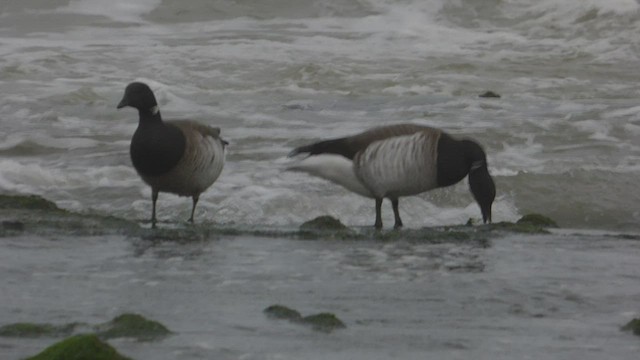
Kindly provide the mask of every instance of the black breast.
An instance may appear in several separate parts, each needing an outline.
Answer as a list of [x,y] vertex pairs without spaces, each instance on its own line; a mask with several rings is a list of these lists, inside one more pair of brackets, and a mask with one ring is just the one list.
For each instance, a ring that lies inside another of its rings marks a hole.
[[439,187],[449,186],[457,183],[463,179],[469,172],[470,164],[466,155],[465,146],[463,142],[454,139],[450,136],[444,133],[442,133],[439,140],[437,150],[437,182]]
[[186,145],[186,138],[180,129],[170,124],[161,123],[147,124],[141,123],[134,134],[130,146],[130,154],[133,165],[139,174],[146,176],[159,176],[168,172],[176,166],[181,159],[185,151]]

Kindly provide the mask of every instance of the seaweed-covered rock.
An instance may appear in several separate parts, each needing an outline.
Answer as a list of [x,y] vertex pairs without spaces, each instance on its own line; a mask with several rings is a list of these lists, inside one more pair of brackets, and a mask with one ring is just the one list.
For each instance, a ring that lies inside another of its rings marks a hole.
[[346,325],[338,318],[334,314],[330,313],[320,313],[318,314],[310,315],[303,318],[301,322],[306,325],[310,326],[315,330],[329,333],[334,330],[339,329],[346,328]]
[[298,311],[285,306],[275,304],[277,305],[272,305],[263,310],[263,311],[267,317],[275,319],[279,319],[293,321],[302,321],[302,315]]
[[557,228],[558,226],[556,222],[549,218],[543,215],[537,214],[527,214],[522,217],[515,223],[520,224],[529,224],[542,227],[547,227]]
[[76,323],[72,323],[61,325],[55,325],[43,323],[13,323],[0,327],[0,336],[5,337],[18,337],[29,338],[53,336],[66,336],[70,335],[78,324]]
[[108,344],[100,340],[96,335],[88,334],[73,336],[52,345],[36,355],[25,360],[131,360],[120,354],[112,347]]
[[21,209],[44,210],[55,210],[62,211],[56,204],[39,196],[35,195],[0,195],[0,209]]
[[340,230],[345,230],[349,229],[342,223],[337,219],[331,216],[326,215],[320,216],[306,222],[301,225],[300,228],[302,230],[329,230],[333,231]]
[[313,219],[302,224],[299,229],[295,234],[297,238],[308,239],[315,239],[322,238],[327,239],[350,240],[363,238],[361,234],[359,234],[346,226],[337,219],[331,216],[325,215]]
[[640,318],[635,318],[633,319],[623,326],[621,328],[622,331],[627,331],[631,332],[635,335],[640,336]]
[[45,234],[94,235],[98,234],[119,233],[136,234],[140,232],[140,228],[137,223],[111,216],[105,216],[94,214],[81,214],[59,208],[56,204],[39,196],[33,195],[0,195],[0,237],[11,236],[17,234]]
[[134,338],[139,341],[147,341],[156,340],[165,337],[171,333],[165,326],[158,322],[147,319],[141,315],[126,313],[116,317],[112,320],[106,323],[97,326],[96,331],[97,335],[104,339],[119,338],[123,337]]

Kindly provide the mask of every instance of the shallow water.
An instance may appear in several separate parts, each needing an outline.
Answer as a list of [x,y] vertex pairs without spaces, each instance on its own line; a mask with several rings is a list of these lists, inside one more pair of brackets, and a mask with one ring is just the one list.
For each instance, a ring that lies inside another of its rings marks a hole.
[[[418,358],[543,359],[634,359],[640,349],[637,338],[618,329],[637,312],[640,242],[594,234],[556,233],[548,235],[514,235],[490,240],[489,246],[476,243],[452,243],[356,241],[308,241],[256,237],[222,238],[188,243],[156,242],[111,236],[56,239],[29,236],[4,238],[0,261],[3,322],[27,321],[61,323],[75,321],[99,323],[123,312],[138,312],[165,323],[175,334],[157,343],[140,343],[130,340],[110,340],[119,351],[136,359],[359,359]],[[289,305],[304,313],[334,312],[348,327],[326,335],[295,324],[266,319],[261,310],[274,303]],[[0,351],[10,360],[36,353],[54,341],[48,338],[33,340],[0,338]]]

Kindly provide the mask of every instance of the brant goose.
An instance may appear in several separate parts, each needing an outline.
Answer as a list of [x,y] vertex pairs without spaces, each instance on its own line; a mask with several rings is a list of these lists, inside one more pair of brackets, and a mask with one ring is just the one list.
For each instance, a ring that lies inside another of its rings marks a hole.
[[160,191],[191,197],[193,202],[191,215],[188,221],[193,223],[195,210],[200,194],[212,185],[219,176],[223,168],[225,159],[225,147],[228,143],[220,137],[220,129],[193,121],[183,120],[163,121],[154,94],[147,84],[139,82],[133,82],[126,87],[124,95],[117,107],[118,109],[128,106],[138,109],[139,123],[130,143],[130,155],[134,167],[144,182],[152,188],[152,227],[156,226],[156,202]]
[[398,198],[404,196],[414,195],[437,188],[449,186],[458,183],[468,174],[470,189],[481,210],[484,223],[491,222],[491,209],[495,196],[495,185],[487,167],[486,154],[479,144],[469,139],[457,140],[439,129],[413,124],[399,124],[377,127],[356,135],[323,141],[295,148],[288,156],[292,157],[301,154],[308,154],[308,157],[288,167],[287,170],[304,172],[334,182],[357,194],[375,199],[376,205],[375,228],[382,229],[381,207],[384,197],[391,200],[395,221],[395,229],[403,226],[398,209]]

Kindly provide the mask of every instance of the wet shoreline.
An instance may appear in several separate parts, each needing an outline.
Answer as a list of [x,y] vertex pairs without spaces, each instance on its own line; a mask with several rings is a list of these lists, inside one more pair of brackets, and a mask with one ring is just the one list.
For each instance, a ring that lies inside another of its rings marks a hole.
[[[619,329],[638,315],[636,282],[640,278],[635,255],[640,248],[637,235],[560,229],[520,228],[514,224],[444,227],[376,232],[367,228],[302,229],[288,228],[227,228],[203,224],[192,226],[162,224],[156,231],[122,219],[75,213],[50,207],[47,202],[32,198],[38,205],[0,209],[3,228],[0,239],[0,267],[5,275],[0,282],[2,294],[0,326],[20,322],[63,324],[72,322],[101,323],[122,313],[134,312],[165,324],[173,333],[158,341],[141,343],[127,338],[107,341],[122,354],[133,359],[216,359],[321,358],[382,359],[392,357],[407,359],[435,356],[448,360],[462,357],[512,359],[536,352],[542,359],[573,358],[634,358],[640,346],[633,334]],[[292,307],[304,314],[333,313],[346,326],[329,334],[287,321],[272,320],[262,312],[273,303]],[[60,339],[48,336],[36,338],[0,338],[0,352],[12,360],[34,355]]]

